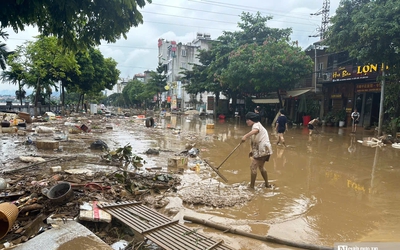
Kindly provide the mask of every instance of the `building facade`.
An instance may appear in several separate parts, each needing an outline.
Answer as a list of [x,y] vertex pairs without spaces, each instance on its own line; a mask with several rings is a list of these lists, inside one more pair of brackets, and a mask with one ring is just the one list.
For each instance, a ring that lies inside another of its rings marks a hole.
[[180,80],[182,76],[181,72],[185,70],[192,70],[192,64],[200,64],[199,59],[196,57],[200,50],[206,50],[210,49],[212,41],[209,34],[197,33],[196,37],[192,42],[186,43],[177,42],[172,40],[167,40],[160,38],[158,41],[158,61],[164,66],[167,78],[166,92],[162,94],[161,101],[169,103],[172,109],[183,109],[187,107],[192,106],[191,102],[195,99],[200,103],[206,103],[208,94],[206,93],[200,94],[196,96],[192,96],[185,92],[184,86]]
[[381,72],[381,65],[377,64],[363,64],[354,59],[350,58],[347,52],[333,53],[327,52],[327,47],[322,47],[318,51],[316,58],[315,56],[316,70],[315,75],[317,86],[321,86],[323,97],[321,108],[322,118],[331,119],[338,119],[338,114],[345,113],[345,122],[348,127],[352,121],[350,116],[355,108],[361,114],[359,126],[369,127],[378,125],[379,118],[380,96],[381,89],[380,84],[377,79]]

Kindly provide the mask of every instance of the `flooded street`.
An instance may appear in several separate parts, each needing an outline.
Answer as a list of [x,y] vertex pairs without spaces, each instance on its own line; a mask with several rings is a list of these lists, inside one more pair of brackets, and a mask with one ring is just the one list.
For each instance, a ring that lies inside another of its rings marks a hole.
[[[307,127],[291,128],[285,135],[287,147],[275,145],[277,140],[270,127],[267,127],[274,152],[269,161],[265,165],[270,182],[276,186],[273,190],[262,187],[264,181],[258,171],[255,192],[247,189],[250,180],[249,157],[250,139],[242,144],[219,169],[221,174],[230,182],[224,183],[212,169],[200,160],[197,171],[186,168],[182,177],[182,183],[175,197],[170,196],[170,205],[163,211],[181,219],[185,215],[192,215],[259,235],[268,235],[292,241],[322,246],[332,246],[336,242],[371,241],[400,241],[400,216],[397,211],[400,206],[400,166],[399,162],[400,150],[390,146],[376,147],[365,146],[357,141],[372,136],[374,131],[366,131],[359,129],[355,135],[351,134],[351,128],[321,127],[310,138]],[[89,168],[93,170],[105,170],[107,167],[91,163],[96,155],[88,146],[95,139],[102,139],[112,148],[124,146],[128,143],[133,147],[133,152],[143,157],[145,161],[144,168],[161,167],[166,171],[172,170],[167,165],[167,158],[173,154],[182,151],[188,143],[195,143],[200,159],[206,159],[212,166],[217,167],[241,141],[242,136],[250,130],[244,122],[236,119],[226,120],[216,120],[187,116],[174,116],[156,120],[157,128],[147,128],[132,122],[130,118],[113,121],[114,129],[97,133],[93,130],[93,138],[85,141],[84,135],[70,135],[70,141],[60,144],[64,152],[54,154],[78,155],[80,162],[63,162],[58,164],[65,168]],[[44,152],[22,144],[26,138],[2,133],[1,153],[1,170],[8,169],[10,160],[26,152],[44,154]],[[208,228],[203,230],[208,235],[223,239],[227,244],[236,249],[292,249],[292,248],[259,241]],[[143,154],[147,149],[160,147],[160,155],[156,156]],[[189,227],[202,227],[202,225],[185,223]],[[205,198],[212,196],[218,198],[204,202]],[[214,129],[207,129],[207,124],[214,124]],[[201,202],[188,203],[197,197]]]
[[[336,242],[369,241],[400,241],[400,216],[397,211],[400,206],[400,171],[399,158],[400,150],[393,148],[389,145],[382,147],[368,147],[356,141],[372,136],[374,131],[359,130],[355,135],[351,134],[351,128],[323,127],[310,137],[307,128],[292,128],[284,135],[288,148],[276,145],[277,138],[272,134],[272,128],[267,126],[273,146],[274,154],[265,165],[271,183],[275,184],[277,188],[273,191],[261,187],[264,182],[259,172],[257,176],[256,189],[251,201],[242,205],[226,208],[199,207],[193,208],[198,212],[210,214],[234,220],[233,226],[244,228],[255,234],[264,235],[266,234],[285,239],[318,245],[331,246]],[[243,121],[234,120],[222,122],[216,121],[214,128],[207,130],[205,124],[214,122],[205,120],[201,122],[182,120],[180,125],[183,131],[187,130],[199,132],[204,138],[210,137],[214,140],[199,140],[197,147],[204,150],[200,156],[209,161],[215,168],[227,157],[240,141],[242,136],[250,130]],[[220,172],[229,180],[229,184],[236,187],[237,193],[246,188],[250,180],[250,161],[248,157],[250,142],[241,145],[221,167]],[[211,182],[204,192],[216,193],[220,190]],[[265,244],[263,249],[273,248]],[[259,242],[254,244],[259,247]],[[227,223],[232,223],[229,219]]]

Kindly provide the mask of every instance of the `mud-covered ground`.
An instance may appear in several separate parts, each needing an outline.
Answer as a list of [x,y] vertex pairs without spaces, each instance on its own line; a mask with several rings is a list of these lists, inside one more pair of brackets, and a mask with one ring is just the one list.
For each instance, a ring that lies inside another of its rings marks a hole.
[[[25,242],[39,232],[30,229],[40,227],[42,232],[51,228],[51,224],[43,224],[50,215],[52,219],[61,219],[65,220],[78,218],[81,205],[92,201],[115,202],[134,200],[172,216],[178,213],[180,209],[165,209],[169,202],[177,198],[188,205],[204,205],[212,207],[227,207],[243,204],[252,198],[253,193],[243,188],[239,190],[237,186],[227,186],[217,180],[217,175],[200,156],[202,152],[207,151],[207,144],[218,138],[214,135],[203,135],[183,130],[176,122],[176,117],[168,115],[162,118],[154,117],[155,124],[150,128],[143,117],[118,115],[107,117],[100,115],[80,115],[34,120],[25,127],[18,127],[18,132],[10,131],[1,134],[1,148],[2,154],[0,161],[1,178],[9,184],[6,189],[1,190],[0,202],[13,202],[18,206],[20,213],[12,229],[0,242],[14,245]],[[109,245],[121,239],[128,240],[131,246],[139,244],[130,230],[119,222],[109,224],[81,221]],[[62,182],[68,182],[73,190],[73,197],[62,201],[48,197],[49,190]],[[186,119],[200,119],[189,112]],[[127,160],[124,150],[131,152]]]

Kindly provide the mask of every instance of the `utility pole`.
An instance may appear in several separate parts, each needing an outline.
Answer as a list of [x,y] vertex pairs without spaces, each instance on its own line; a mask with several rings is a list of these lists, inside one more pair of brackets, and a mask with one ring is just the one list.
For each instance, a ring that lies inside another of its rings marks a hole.
[[[322,15],[321,26],[316,30],[318,30],[320,35],[320,39],[323,40],[326,38],[326,32],[328,27],[329,21],[330,2],[330,0],[324,0],[322,9],[315,13],[311,13],[310,15],[314,15],[317,16]],[[317,37],[315,36],[310,36],[313,37]]]
[[384,100],[385,94],[384,95],[385,85],[385,69],[386,65],[384,64],[382,64],[382,73],[381,88],[380,105],[379,113],[378,130],[378,136],[381,136],[382,134],[383,114],[384,112],[383,108],[384,104]]

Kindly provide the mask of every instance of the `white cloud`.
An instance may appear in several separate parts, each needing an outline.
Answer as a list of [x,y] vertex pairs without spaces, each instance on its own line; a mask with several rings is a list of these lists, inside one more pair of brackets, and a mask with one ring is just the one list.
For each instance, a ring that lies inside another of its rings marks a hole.
[[[278,1],[271,1],[249,0],[245,1],[235,0],[177,0],[171,1],[153,0],[153,4],[148,4],[141,10],[143,17],[144,23],[138,27],[131,28],[126,40],[122,38],[114,44],[103,43],[99,48],[105,57],[111,57],[118,62],[118,68],[121,72],[121,78],[131,77],[146,70],[155,70],[158,62],[158,53],[157,40],[162,38],[184,43],[193,41],[197,32],[212,34],[211,39],[216,39],[224,30],[231,31],[237,30],[237,24],[240,20],[239,16],[242,11],[254,13],[259,10],[262,15],[270,15],[274,18],[268,23],[271,27],[284,28],[292,28],[293,32],[291,39],[298,41],[300,46],[303,48],[320,39],[308,36],[318,34],[317,30],[321,23],[322,15],[312,17],[311,13],[315,13],[322,9],[322,1],[309,0],[303,1],[296,0]],[[14,49],[28,40],[33,40],[33,36],[37,35],[37,28],[27,27],[25,31],[15,34],[11,29],[7,29],[11,38],[6,42],[9,48]],[[330,12],[332,16],[339,4],[339,0],[330,0]],[[0,90],[7,87],[15,87],[15,85],[1,84]]]

